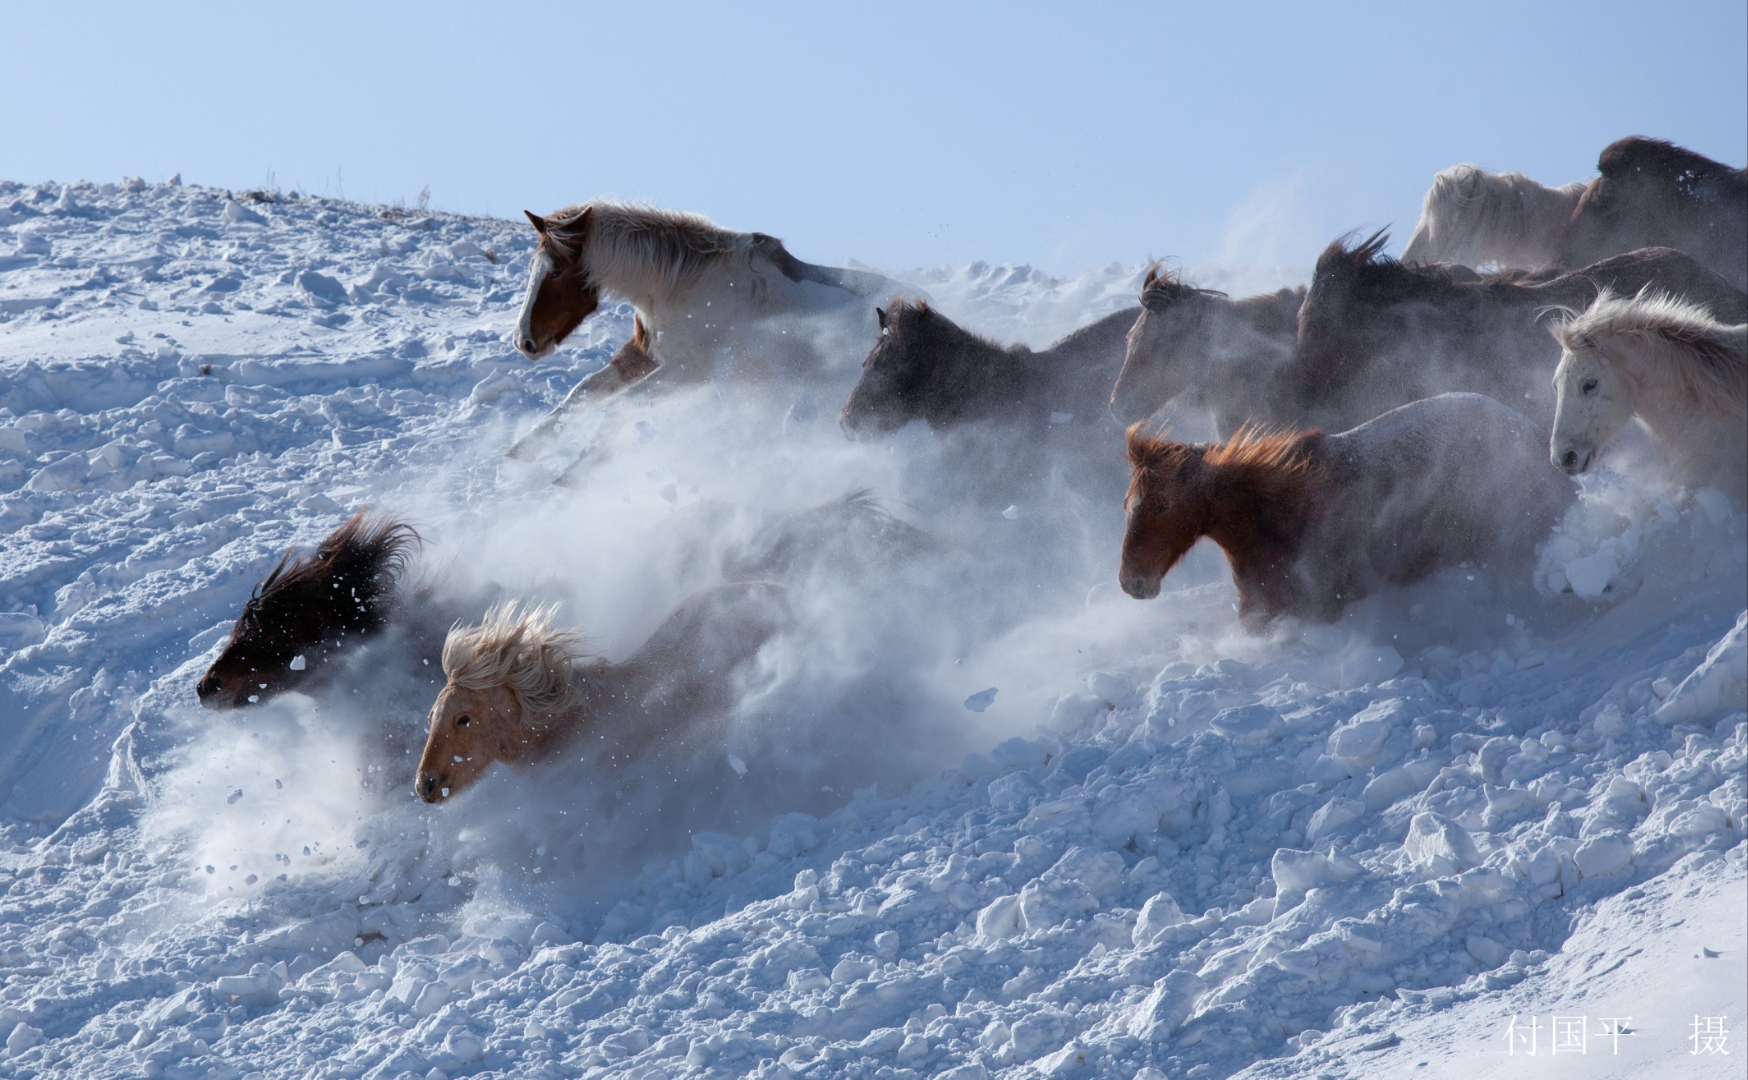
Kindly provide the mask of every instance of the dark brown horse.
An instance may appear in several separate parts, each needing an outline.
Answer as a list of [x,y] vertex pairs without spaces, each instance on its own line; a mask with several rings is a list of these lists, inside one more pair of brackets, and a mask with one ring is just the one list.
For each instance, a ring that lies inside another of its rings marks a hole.
[[385,628],[395,605],[395,592],[409,554],[420,538],[410,526],[386,515],[371,515],[361,509],[319,544],[313,553],[300,556],[291,548],[255,588],[232,629],[227,645],[196,686],[199,698],[205,708],[226,709],[256,704],[328,673],[337,660]]
[[1144,420],[1173,400],[1189,394],[1193,405],[1210,410],[1218,436],[1229,436],[1246,422],[1272,424],[1301,419],[1300,410],[1294,407],[1292,387],[1282,383],[1293,356],[1298,312],[1306,291],[1303,286],[1234,301],[1221,292],[1186,285],[1176,274],[1160,272],[1157,264],[1148,271],[1142,288],[1140,313],[1128,333],[1123,366],[1110,395],[1110,412],[1124,424]]
[[1252,632],[1283,616],[1333,622],[1345,606],[1382,587],[1405,584],[1466,561],[1506,575],[1533,566],[1535,547],[1575,497],[1570,480],[1545,465],[1542,429],[1495,401],[1475,394],[1447,394],[1404,406],[1337,436],[1313,431],[1270,434],[1247,428],[1225,444],[1192,445],[1149,436],[1136,425],[1127,434],[1132,473],[1119,578],[1122,589],[1139,600],[1156,597],[1165,574],[1205,535],[1226,552],[1238,590],[1240,620]]
[[1453,389],[1483,393],[1529,412],[1539,421],[1552,420],[1551,376],[1561,352],[1541,320],[1554,308],[1582,310],[1604,289],[1631,296],[1646,286],[1700,304],[1725,324],[1748,322],[1748,296],[1686,254],[1668,248],[1651,248],[1616,256],[1577,271],[1513,271],[1481,278],[1461,267],[1406,265],[1381,254],[1388,237],[1382,230],[1356,245],[1339,238],[1319,256],[1313,281],[1299,313],[1297,347],[1291,375],[1299,407],[1336,410],[1336,422],[1354,422],[1407,402]]
[[1559,239],[1555,255],[1558,266],[1583,267],[1611,256],[1644,247],[1673,247],[1685,252],[1741,289],[1748,289],[1748,173],[1660,140],[1632,136],[1613,143],[1602,152],[1597,165],[1600,176],[1587,186]]
[[1039,430],[1058,424],[1096,425],[1103,421],[1108,393],[1123,361],[1125,336],[1139,310],[1128,309],[1105,316],[1037,352],[1024,345],[1002,346],[963,329],[923,301],[901,300],[876,312],[882,334],[864,362],[862,373],[841,412],[839,421],[847,433],[861,437],[890,433],[919,418],[938,433],[962,424],[984,421]]

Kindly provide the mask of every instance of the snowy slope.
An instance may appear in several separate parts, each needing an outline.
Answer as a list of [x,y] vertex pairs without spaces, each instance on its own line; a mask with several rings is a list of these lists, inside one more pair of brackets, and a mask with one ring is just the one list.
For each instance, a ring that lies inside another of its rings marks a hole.
[[[1198,548],[1149,605],[1115,592],[1116,507],[1050,482],[1004,508],[946,497],[954,463],[924,429],[868,446],[841,439],[829,403],[782,402],[772,415],[723,386],[629,409],[586,476],[553,485],[569,461],[507,462],[502,447],[630,332],[624,308],[598,315],[552,362],[531,367],[505,344],[527,263],[528,229],[507,222],[138,183],[0,188],[0,929],[0,1075],[155,1076],[1131,1076],[1512,1075],[1501,1026],[1510,1015],[1636,1016],[1616,1075],[1728,1075],[1744,1044],[1745,608],[1748,520],[1711,494],[1652,494],[1603,476],[1552,543],[1537,581],[1494,590],[1460,572],[1358,607],[1340,626],[1253,640],[1238,632],[1222,559]],[[721,754],[672,774],[572,775],[563,764],[496,776],[453,804],[426,808],[407,791],[430,680],[390,677],[237,715],[201,712],[191,690],[253,583],[291,542],[312,544],[361,502],[403,513],[427,538],[417,571],[428,580],[554,597],[610,657],[625,655],[684,592],[711,581],[716,535],[865,486],[941,543],[938,556],[893,570],[791,583],[808,632],[776,651]],[[982,264],[910,279],[972,329],[1036,345],[1133,300],[1138,266],[1067,279]],[[1727,1017],[1732,1058],[1686,1054],[1692,1010]],[[959,702],[993,686],[995,704],[975,714]]]

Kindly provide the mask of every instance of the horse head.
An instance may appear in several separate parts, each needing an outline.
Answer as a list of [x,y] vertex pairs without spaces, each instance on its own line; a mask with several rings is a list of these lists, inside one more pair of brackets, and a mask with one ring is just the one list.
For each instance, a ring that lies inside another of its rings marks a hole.
[[518,321],[515,345],[532,361],[549,355],[599,306],[601,290],[583,259],[591,219],[592,209],[587,209],[560,222],[524,211],[539,236],[539,245],[530,263],[530,280]]
[[211,710],[245,707],[296,687],[320,668],[347,637],[357,638],[381,630],[409,547],[419,540],[410,526],[388,517],[371,517],[362,509],[325,539],[310,556],[295,557],[290,549],[256,587],[232,629],[225,648],[196,685],[201,704]]
[[416,772],[415,793],[426,802],[435,803],[452,796],[477,780],[493,762],[518,763],[533,759],[544,746],[550,727],[573,706],[570,681],[579,646],[576,636],[551,626],[556,609],[543,606],[520,611],[515,601],[493,607],[478,627],[453,627],[446,640],[442,659],[447,681],[428,715],[428,738]]
[[1133,474],[1125,506],[1126,519],[1118,581],[1126,593],[1139,600],[1157,597],[1162,579],[1207,530],[1208,516],[1202,481],[1204,448],[1145,434],[1139,422],[1127,430],[1127,451]]
[[1142,309],[1127,337],[1125,360],[1110,396],[1110,412],[1121,423],[1141,422],[1196,382],[1194,365],[1204,356],[1202,326],[1209,300],[1225,294],[1185,285],[1175,273],[1160,271],[1157,262],[1147,271],[1140,297]]
[[932,360],[927,323],[940,319],[925,302],[899,299],[884,309],[875,308],[881,335],[863,363],[862,373],[840,413],[840,426],[851,438],[870,438],[895,432],[911,420],[922,416]]

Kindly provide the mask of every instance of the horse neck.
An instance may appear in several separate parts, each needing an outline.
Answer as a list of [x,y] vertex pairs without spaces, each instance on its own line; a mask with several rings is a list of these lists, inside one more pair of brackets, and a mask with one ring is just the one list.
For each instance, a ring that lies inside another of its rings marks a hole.
[[932,422],[942,424],[996,414],[1011,406],[1016,398],[1015,389],[1022,398],[1039,376],[1040,370],[1037,355],[1025,348],[1003,349],[965,332],[962,337],[954,334],[942,342],[940,352],[946,361],[936,365],[931,375],[925,408]]
[[1609,359],[1618,376],[1633,389],[1634,410],[1655,441],[1664,442],[1671,434],[1678,438],[1696,426],[1721,421],[1738,426],[1748,414],[1740,398],[1718,397],[1709,387],[1695,386],[1693,377],[1684,373],[1684,366],[1695,363],[1676,346],[1658,337],[1648,335],[1629,347],[1612,349]]
[[701,264],[690,267],[671,265],[664,245],[654,244],[633,257],[624,257],[626,243],[613,244],[601,233],[593,232],[585,238],[582,259],[595,283],[605,292],[628,301],[643,316],[650,331],[667,330],[671,321],[665,317],[674,306],[718,276],[731,262],[744,263],[747,254],[740,250],[713,257],[701,257]]
[[1237,573],[1283,568],[1292,561],[1313,511],[1313,490],[1307,478],[1287,476],[1279,467],[1247,465],[1209,465],[1204,461],[1205,478],[1202,485],[1206,501],[1204,533],[1224,550]]

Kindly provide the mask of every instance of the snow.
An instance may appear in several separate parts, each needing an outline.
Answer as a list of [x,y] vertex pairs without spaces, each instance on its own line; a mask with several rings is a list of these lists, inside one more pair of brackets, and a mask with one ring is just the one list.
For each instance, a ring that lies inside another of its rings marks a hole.
[[[1,1077],[943,1076],[1278,1077],[1498,1071],[1509,1018],[1592,1017],[1589,1055],[1535,1062],[1551,1075],[1724,1076],[1745,1040],[1744,813],[1748,811],[1748,518],[1717,494],[1643,491],[1628,477],[1600,476],[1546,547],[1534,580],[1502,595],[1462,571],[1355,606],[1341,623],[1252,638],[1239,632],[1223,558],[1198,547],[1151,604],[1129,601],[1112,582],[1121,513],[1053,481],[990,505],[936,494],[950,461],[920,424],[876,445],[843,441],[824,402],[763,415],[724,386],[629,408],[579,482],[565,461],[511,463],[502,448],[630,334],[628,309],[602,312],[548,362],[530,366],[506,342],[531,247],[526,226],[307,198],[133,182],[0,189],[0,979]],[[806,633],[774,652],[725,743],[678,767],[579,777],[562,763],[492,776],[452,803],[427,808],[408,789],[434,673],[383,668],[357,684],[226,715],[200,711],[191,692],[253,584],[290,543],[312,544],[361,503],[403,513],[422,533],[421,579],[554,598],[610,658],[623,658],[769,514],[814,505],[862,485],[941,542],[931,555],[888,566],[823,560],[790,579]],[[979,333],[1038,344],[1132,302],[1140,268],[1118,266],[1073,279],[980,264],[909,278]],[[1690,1020],[1725,1016],[1731,1057],[1688,1055]],[[1618,1055],[1603,1055],[1599,1017],[1634,1015]]]

